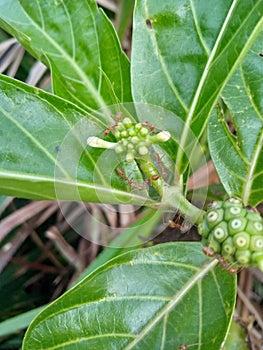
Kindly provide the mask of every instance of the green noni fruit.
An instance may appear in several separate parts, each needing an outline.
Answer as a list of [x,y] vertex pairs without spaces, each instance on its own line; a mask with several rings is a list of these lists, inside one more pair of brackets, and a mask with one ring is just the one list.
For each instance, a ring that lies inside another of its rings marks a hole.
[[204,216],[202,223],[198,225],[198,230],[202,237],[202,241],[204,245],[212,250],[216,254],[222,256],[227,263],[232,263],[236,267],[247,267],[258,266],[263,272],[263,220],[260,214],[251,209],[244,207],[241,201],[235,198],[231,198],[225,201],[220,201],[212,203]]

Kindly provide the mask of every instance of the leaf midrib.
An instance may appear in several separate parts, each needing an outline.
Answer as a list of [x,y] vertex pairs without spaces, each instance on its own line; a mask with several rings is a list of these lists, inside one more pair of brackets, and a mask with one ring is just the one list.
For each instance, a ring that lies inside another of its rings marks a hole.
[[163,307],[152,320],[148,323],[146,327],[142,329],[142,330],[131,343],[126,346],[123,350],[130,350],[140,342],[162,318],[172,310],[175,306],[177,304],[180,302],[190,289],[212,269],[215,267],[218,262],[216,259],[211,261],[210,261],[206,266],[195,274],[183,287],[171,300],[168,304]]
[[[35,181],[42,182],[47,182],[65,185],[68,185],[80,188],[88,189],[92,189],[94,190],[103,192],[103,194],[107,194],[107,193],[119,195],[123,196],[124,195],[131,199],[138,199],[139,202],[145,202],[145,196],[140,196],[137,194],[132,194],[115,188],[102,186],[99,184],[88,183],[78,179],[70,178],[65,179],[61,178],[55,178],[51,176],[46,175],[42,176],[35,174],[23,173],[19,172],[9,171],[0,168],[0,177],[13,179],[30,182],[30,181],[35,182]],[[153,204],[157,202],[147,197],[147,204]],[[27,188],[25,192],[29,192]],[[10,187],[11,190],[14,187]],[[36,193],[35,191],[31,193]],[[52,198],[46,197],[50,199]]]
[[[180,142],[180,147],[178,151],[176,163],[177,165],[181,163],[181,160],[183,156],[183,150],[188,137],[188,129],[190,128],[196,107],[198,103],[200,94],[205,84],[206,78],[210,70],[209,67],[213,66],[215,62],[221,55],[229,45],[230,41],[217,58],[214,60],[215,55],[221,39],[224,33],[226,27],[231,18],[234,9],[239,0],[234,0],[222,27],[219,33],[216,41],[206,65],[201,78],[188,114],[186,119],[185,124]],[[244,54],[248,48],[252,43],[263,22],[263,16],[254,29],[246,43],[234,65],[231,68],[229,72],[217,93],[218,96],[220,93],[235,70],[243,58]],[[236,36],[236,35],[243,27],[251,12],[255,10],[254,6],[251,11],[247,14],[246,18],[242,23],[242,24],[235,33],[235,36],[231,38],[232,42]],[[198,112],[199,116],[209,103],[214,98],[214,94],[211,94],[210,97],[202,107],[203,108]],[[213,102],[209,110],[209,116],[214,104]],[[204,130],[206,123],[204,123],[202,130]],[[260,2],[255,5],[258,6]]]

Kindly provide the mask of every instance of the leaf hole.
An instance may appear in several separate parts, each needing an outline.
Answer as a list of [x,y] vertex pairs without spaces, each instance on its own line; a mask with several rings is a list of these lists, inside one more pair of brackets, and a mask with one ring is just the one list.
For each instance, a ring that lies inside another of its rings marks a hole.
[[263,57],[263,52],[260,52],[259,55],[261,57]]
[[152,30],[153,26],[152,28],[152,23],[150,19],[146,19],[146,21],[145,21],[148,28],[148,29]]

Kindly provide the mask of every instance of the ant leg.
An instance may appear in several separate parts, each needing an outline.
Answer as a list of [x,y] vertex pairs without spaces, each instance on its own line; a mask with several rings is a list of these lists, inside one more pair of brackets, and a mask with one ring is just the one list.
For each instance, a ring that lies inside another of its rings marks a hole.
[[158,153],[154,152],[153,156],[154,156],[156,162],[161,171],[162,177],[165,178],[167,177],[167,174],[165,170],[164,166]]
[[148,122],[143,122],[142,125],[149,128],[150,132],[153,134],[158,134],[157,130],[156,132],[155,130],[155,126],[152,124]]
[[131,180],[126,176],[124,171],[122,169],[118,168],[116,170],[119,175],[133,188],[139,190],[147,189],[147,182],[145,182],[141,185],[137,184]]
[[242,266],[241,268],[237,268],[231,267],[223,257],[218,254],[214,253],[212,249],[208,247],[203,247],[202,250],[204,253],[206,255],[210,257],[215,257],[219,262],[223,268],[223,269],[227,270],[230,274],[235,274],[241,271],[242,270]]
[[188,224],[186,225],[178,223],[172,220],[169,220],[168,222],[168,226],[171,228],[175,228],[179,230],[183,233],[187,232],[190,228],[191,226]]
[[115,117],[115,124],[111,125],[109,128],[104,131],[104,135],[107,136],[108,136],[110,132],[114,130],[117,125],[118,127],[118,124],[123,115],[123,113],[122,112],[118,112]]

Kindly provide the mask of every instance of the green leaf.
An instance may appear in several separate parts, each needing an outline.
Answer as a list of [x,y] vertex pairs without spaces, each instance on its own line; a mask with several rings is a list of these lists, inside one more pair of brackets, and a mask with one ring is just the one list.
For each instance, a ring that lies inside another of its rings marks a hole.
[[120,46],[117,35],[110,21],[101,10],[99,10],[94,0],[80,1],[37,1],[29,2],[25,0],[1,0],[0,5],[0,26],[18,39],[26,49],[38,59],[50,66],[52,72],[52,76],[54,93],[72,102],[88,111],[124,101],[131,101],[129,63]]
[[[140,233],[143,229],[143,242],[151,236],[154,229],[160,220],[162,213],[152,210],[148,210],[143,213],[144,216],[133,224],[126,228],[114,239],[110,243],[99,255],[81,274],[74,283],[75,284],[82,280],[97,268],[109,261],[111,259],[129,250],[139,249],[142,245],[142,236]],[[24,328],[28,327],[37,314],[44,309],[48,305],[41,305],[43,306],[31,310],[10,318],[0,323],[0,337],[6,336]]]
[[209,116],[217,100],[222,89],[252,44],[259,32],[263,22],[263,0],[244,1],[232,0],[209,1],[205,0],[196,1],[192,0],[169,0],[165,1],[145,0],[138,0],[135,11],[132,56],[132,86],[134,101],[149,103],[161,106],[172,111],[183,120],[185,124],[181,134],[177,156],[176,167],[181,173],[185,171],[185,167],[183,159],[184,150],[188,144],[191,149],[193,145],[189,141],[189,133],[191,128],[197,138],[199,138],[206,125]]
[[87,137],[97,135],[102,136],[107,124],[107,120],[102,121],[102,115],[99,119],[91,115],[83,116],[83,110],[57,97],[4,76],[0,76],[0,191],[4,194],[36,199],[55,199],[93,201],[107,203],[128,203],[145,204],[147,198],[139,193],[127,193],[125,184],[115,170],[119,161],[112,150],[105,151],[87,147]]
[[96,270],[84,280],[40,313],[30,326],[26,334],[23,345],[23,350],[52,349],[132,349],[173,350],[177,349],[183,344],[191,345],[191,349],[208,350],[219,350],[221,344],[225,337],[232,314],[235,301],[235,278],[220,267],[210,270],[217,263],[208,259],[201,251],[201,245],[196,243],[170,243],[126,253],[110,261]]
[[227,118],[223,118],[221,111],[219,111],[219,116],[214,115],[209,124],[209,143],[211,155],[222,183],[230,196],[236,196],[242,198],[245,205],[256,205],[263,201],[263,173],[262,169],[263,159],[263,105],[262,101],[263,87],[263,58],[259,55],[262,49],[263,32],[255,43],[244,61],[229,82],[223,92],[223,99],[229,109],[231,116],[230,123],[233,131],[229,129]]
[[[104,249],[99,255],[87,268],[84,272],[80,275],[75,283],[79,282],[97,268],[111,259],[130,250],[138,249],[142,247],[142,242],[145,242],[152,237],[153,231],[156,235],[156,228],[158,224],[162,218],[163,214],[161,211],[157,211],[148,209],[141,214],[144,215],[134,223],[124,229],[114,240],[110,242],[109,246]],[[143,237],[141,236],[143,231]]]

